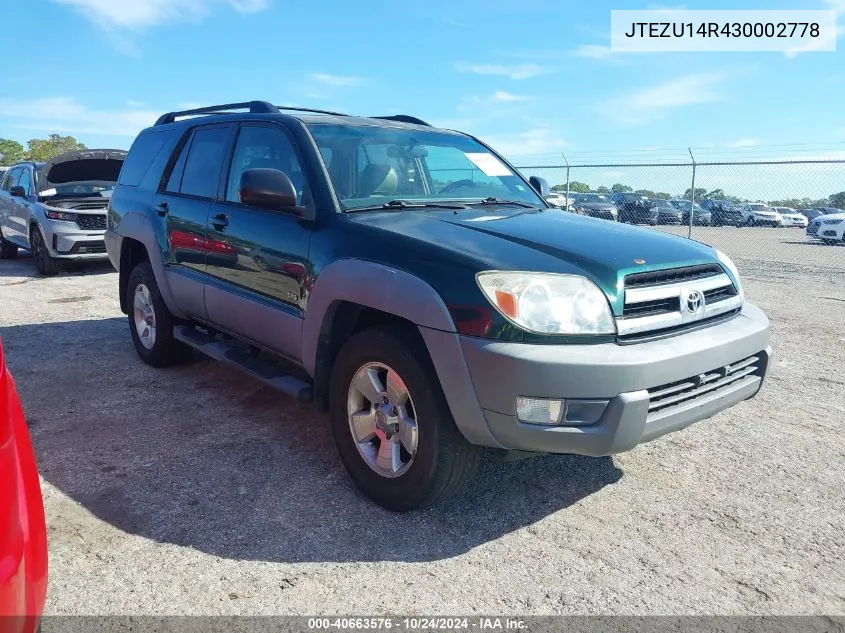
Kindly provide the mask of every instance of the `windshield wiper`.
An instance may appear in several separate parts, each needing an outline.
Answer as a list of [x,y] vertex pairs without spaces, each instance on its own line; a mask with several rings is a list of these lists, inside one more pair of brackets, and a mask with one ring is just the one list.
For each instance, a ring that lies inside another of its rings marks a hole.
[[446,203],[414,201],[396,199],[383,204],[347,208],[346,211],[351,212],[377,210],[395,210],[421,208],[437,208],[454,210],[467,208],[464,204],[458,203]]
[[477,202],[466,202],[467,205],[513,205],[528,208],[542,208],[537,204],[532,204],[515,200],[504,199],[493,197],[489,197]]

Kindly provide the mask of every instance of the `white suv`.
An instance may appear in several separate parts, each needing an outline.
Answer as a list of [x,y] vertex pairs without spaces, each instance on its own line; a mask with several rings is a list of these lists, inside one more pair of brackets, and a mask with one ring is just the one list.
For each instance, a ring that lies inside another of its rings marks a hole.
[[747,203],[741,209],[741,211],[745,224],[749,226],[767,226],[780,227],[784,225],[784,220],[780,213],[763,203]]

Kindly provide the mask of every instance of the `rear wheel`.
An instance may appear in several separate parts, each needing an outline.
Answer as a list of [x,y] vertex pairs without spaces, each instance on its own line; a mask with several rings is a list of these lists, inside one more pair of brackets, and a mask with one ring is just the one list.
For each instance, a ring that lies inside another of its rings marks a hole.
[[143,361],[154,367],[165,367],[183,362],[190,357],[191,348],[173,337],[173,328],[177,321],[169,311],[160,294],[155,277],[149,262],[144,261],[138,264],[131,272],[127,286],[126,304],[129,310],[128,318],[130,333],[137,352]]
[[330,408],[333,431],[342,460],[352,480],[365,495],[384,508],[395,511],[406,511],[431,505],[450,496],[462,488],[475,472],[484,449],[470,444],[457,430],[433,367],[421,342],[402,328],[389,326],[366,330],[354,335],[342,348],[333,366],[330,387]]
[[44,276],[53,276],[60,272],[61,266],[60,261],[50,255],[40,230],[37,226],[33,225],[30,230],[30,239],[31,253],[36,266],[37,271]]

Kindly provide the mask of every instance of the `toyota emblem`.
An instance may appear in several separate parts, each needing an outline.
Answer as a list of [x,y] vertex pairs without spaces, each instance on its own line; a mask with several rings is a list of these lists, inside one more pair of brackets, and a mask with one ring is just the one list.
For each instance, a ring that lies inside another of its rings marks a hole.
[[697,313],[704,307],[704,298],[701,292],[694,290],[689,292],[686,299],[686,304],[687,310],[691,313]]

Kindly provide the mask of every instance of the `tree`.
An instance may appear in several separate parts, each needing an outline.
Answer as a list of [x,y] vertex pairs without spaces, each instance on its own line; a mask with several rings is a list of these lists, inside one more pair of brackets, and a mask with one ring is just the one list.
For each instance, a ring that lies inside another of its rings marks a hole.
[[845,209],[845,191],[836,193],[829,196],[830,205],[837,208]]
[[597,193],[607,194],[612,193],[610,189],[604,186],[598,186],[596,190]]
[[25,155],[23,146],[16,141],[10,139],[0,138],[0,164],[9,165],[20,161],[24,159]]
[[651,198],[667,200],[671,198],[670,194],[663,192],[658,192],[650,190],[644,189],[640,189],[635,191],[635,193]]
[[68,152],[87,149],[85,145],[79,142],[72,136],[61,136],[55,133],[49,135],[47,139],[32,139],[28,141],[28,149],[26,153],[26,158],[30,160],[41,162],[47,161],[61,154]]
[[618,183],[611,186],[611,192],[613,193],[630,192],[634,190],[629,186]]
[[[572,193],[586,193],[590,192],[590,187],[585,183],[577,181],[571,181],[569,184],[569,191]],[[567,188],[566,184],[553,185],[554,186],[550,188],[554,191],[565,192]]]
[[[698,201],[704,199],[707,193],[707,190],[703,188],[695,188],[695,200]],[[691,188],[687,188],[682,198],[689,200],[691,193]]]

